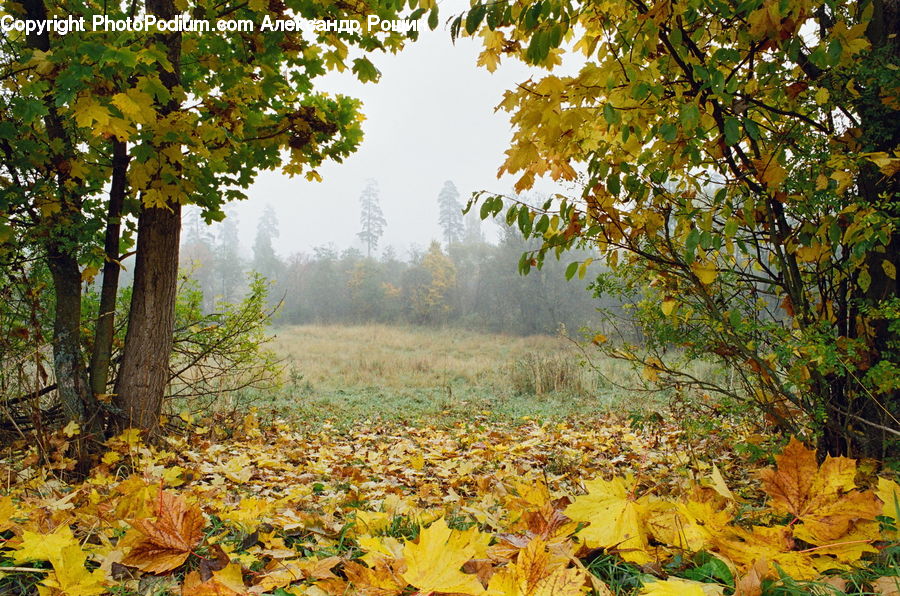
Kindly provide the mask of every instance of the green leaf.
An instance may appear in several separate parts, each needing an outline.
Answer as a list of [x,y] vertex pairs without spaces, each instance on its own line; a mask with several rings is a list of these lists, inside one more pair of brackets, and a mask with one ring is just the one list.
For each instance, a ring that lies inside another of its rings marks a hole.
[[648,82],[642,81],[634,85],[631,89],[631,98],[638,100],[642,100],[646,98],[650,95],[651,88]]
[[659,131],[661,136],[665,141],[669,143],[673,143],[676,141],[678,134],[677,128],[674,124],[670,123],[665,123],[660,127]]
[[572,279],[577,271],[579,267],[579,263],[577,261],[569,264],[565,271],[565,279],[568,281]]
[[483,220],[487,219],[491,214],[491,205],[489,200],[486,200],[482,205],[480,209],[480,218]]
[[689,263],[694,261],[694,255],[696,248],[700,243],[701,235],[700,231],[696,228],[692,228],[685,241],[685,247],[686,259]]
[[744,123],[744,128],[748,135],[752,140],[757,141],[760,139],[760,131],[757,124],[750,118],[746,118],[743,123]]
[[361,82],[374,82],[378,80],[381,74],[368,58],[363,57],[354,59],[353,64],[352,71]]
[[621,185],[619,177],[614,172],[607,177],[606,182],[607,189],[611,194],[616,195],[620,194],[621,189]]
[[685,129],[686,133],[692,133],[699,123],[700,117],[700,111],[696,104],[690,103],[682,106],[680,113],[680,119],[682,127]]
[[733,238],[738,229],[738,219],[730,218],[726,223],[724,227],[724,234],[726,238]]
[[14,106],[14,112],[26,123],[31,123],[45,116],[49,113],[48,108],[40,100],[33,98],[29,98],[22,102],[17,102]]
[[430,12],[428,18],[427,23],[430,29],[432,30],[436,29],[439,23],[439,15],[437,5]]
[[611,125],[617,124],[620,120],[620,116],[614,107],[609,102],[604,105],[603,111],[604,117],[607,123]]
[[471,35],[478,29],[486,13],[486,6],[483,4],[478,4],[472,8],[466,16],[465,25],[466,32]]
[[729,117],[725,119],[724,128],[724,133],[725,143],[728,145],[735,145],[739,142],[741,137],[740,130],[740,124],[736,118]]
[[531,268],[531,260],[528,253],[523,253],[519,260],[518,269],[520,274],[525,275],[529,273]]
[[506,216],[506,224],[510,226],[516,221],[518,214],[518,205],[511,205],[507,211]]
[[549,53],[549,37],[545,31],[539,31],[533,35],[526,51],[526,56],[530,62],[537,64],[546,59]]
[[526,238],[530,235],[532,228],[532,222],[529,209],[523,205],[519,210],[518,217],[518,227]]
[[842,53],[842,47],[841,42],[837,39],[833,39],[829,44],[827,48],[827,56],[831,64],[837,64],[840,60]]
[[459,16],[451,22],[450,31],[451,41],[454,42],[459,36],[460,31],[462,23],[462,18],[463,17]]
[[7,121],[0,121],[0,138],[11,139],[15,138],[17,133],[16,128],[11,122]]

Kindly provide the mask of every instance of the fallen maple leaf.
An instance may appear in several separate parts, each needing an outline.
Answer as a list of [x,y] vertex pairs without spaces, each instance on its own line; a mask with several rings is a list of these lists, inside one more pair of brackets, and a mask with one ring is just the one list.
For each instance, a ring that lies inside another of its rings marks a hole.
[[568,560],[553,557],[548,549],[548,543],[537,536],[523,549],[519,551],[514,565],[509,565],[492,576],[488,588],[490,594],[500,596],[575,596],[582,594],[586,578],[583,572],[576,568],[567,568]]
[[13,560],[17,563],[23,563],[29,561],[52,560],[54,556],[58,556],[67,547],[74,546],[80,549],[79,542],[75,539],[71,529],[68,525],[62,524],[49,534],[40,534],[27,530],[23,531],[21,547],[13,553]]
[[795,526],[795,535],[805,541],[819,546],[838,542],[848,534],[857,520],[873,520],[881,511],[881,504],[873,493],[856,491],[854,479],[856,472],[856,460],[840,457],[827,457],[820,468],[816,463],[815,451],[808,449],[793,437],[780,456],[776,456],[777,468],[763,470],[760,474],[764,491],[771,497],[770,506],[776,511],[793,515],[803,523]]
[[665,580],[655,581],[645,584],[639,595],[642,596],[722,596],[724,593],[724,587],[715,584],[705,583],[678,578],[672,578]]
[[236,591],[230,586],[223,583],[215,576],[204,582],[197,571],[193,571],[186,575],[182,587],[182,596],[234,596],[242,594],[247,594],[245,590]]
[[105,573],[101,570],[89,571],[85,566],[87,555],[76,542],[74,545],[68,545],[50,555],[50,561],[53,567],[53,573],[43,580],[38,588],[41,596],[57,595],[62,596],[96,596],[106,592]]
[[189,505],[180,497],[164,491],[159,491],[154,519],[139,519],[131,521],[131,525],[144,536],[133,545],[122,563],[126,565],[133,566],[152,573],[163,573],[176,568],[183,564],[193,549],[199,545],[203,536],[202,531],[205,523],[201,509]]
[[352,561],[347,561],[344,566],[344,572],[354,594],[359,594],[367,596],[391,596],[403,593],[407,584],[389,562],[383,560],[371,568]]
[[625,560],[642,564],[649,562],[652,558],[647,551],[648,545],[647,534],[643,520],[646,510],[643,500],[633,498],[629,493],[631,486],[627,485],[625,480],[617,477],[610,481],[596,479],[585,483],[588,493],[578,497],[565,511],[565,515],[577,522],[587,522],[591,524],[578,534],[588,547],[615,548]]
[[872,582],[873,593],[881,596],[900,596],[900,577],[896,576],[883,576]]
[[[467,532],[451,530],[444,519],[440,518],[428,527],[420,531],[417,543],[407,543],[404,548],[404,556],[407,566],[406,572],[402,574],[403,579],[423,593],[438,592],[468,594],[480,594],[484,591],[476,576],[463,573],[460,569],[464,563],[478,555],[477,537],[470,534],[474,529]],[[485,535],[484,550],[490,537]]]

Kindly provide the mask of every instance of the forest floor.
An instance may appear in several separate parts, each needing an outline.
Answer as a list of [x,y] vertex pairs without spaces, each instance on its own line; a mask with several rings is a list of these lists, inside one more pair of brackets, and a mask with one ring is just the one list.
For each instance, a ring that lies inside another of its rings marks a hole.
[[[636,395],[596,399],[596,379],[571,380],[535,396],[535,372],[571,347],[552,338],[510,338],[452,331],[439,340],[420,330],[306,327],[281,331],[277,346],[296,368],[285,394],[258,401],[253,409],[241,410],[237,402],[206,419],[185,412],[169,420],[175,430],[158,445],[148,447],[133,430],[105,442],[106,451],[84,481],[72,482],[67,448],[80,431],[72,425],[53,434],[44,446],[48,464],[39,465],[36,448],[24,444],[4,462],[8,484],[0,505],[0,593],[63,596],[182,594],[186,596],[261,594],[280,596],[458,594],[509,596],[643,595],[648,596],[768,596],[796,594],[897,594],[900,589],[900,545],[895,520],[900,518],[900,486],[873,462],[830,458],[819,466],[814,453],[795,440],[787,444],[746,420],[722,413],[716,417],[677,415],[661,406],[635,410]],[[301,411],[289,420],[276,417],[292,407]]]

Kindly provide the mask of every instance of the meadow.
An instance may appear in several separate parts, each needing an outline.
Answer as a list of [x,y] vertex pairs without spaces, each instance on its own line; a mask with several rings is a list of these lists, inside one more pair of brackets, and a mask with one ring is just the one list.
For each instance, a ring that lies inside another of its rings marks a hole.
[[573,340],[557,336],[537,335],[524,337],[445,328],[402,327],[370,324],[357,326],[327,325],[290,326],[274,329],[275,336],[269,346],[284,361],[285,375],[283,386],[273,392],[251,396],[260,411],[300,421],[329,420],[341,426],[369,418],[402,422],[452,423],[478,413],[502,420],[529,418],[541,421],[577,415],[605,414],[659,403],[658,395],[631,392],[620,387],[635,383],[631,371],[620,363],[603,360],[588,362]]

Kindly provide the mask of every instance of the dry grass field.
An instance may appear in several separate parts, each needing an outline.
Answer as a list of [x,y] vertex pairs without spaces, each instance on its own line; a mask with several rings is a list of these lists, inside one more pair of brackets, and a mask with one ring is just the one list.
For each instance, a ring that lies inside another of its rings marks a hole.
[[475,412],[508,419],[525,416],[546,419],[623,410],[626,396],[629,409],[641,403],[606,381],[611,377],[617,383],[628,380],[621,363],[605,363],[598,371],[582,365],[583,356],[572,342],[561,337],[543,336],[518,337],[461,330],[386,326],[382,325],[336,326],[297,326],[277,328],[270,348],[286,360],[286,381],[284,390],[264,401],[276,414],[304,420],[330,420],[338,424],[369,418],[409,421],[421,420],[454,422],[469,417]]

